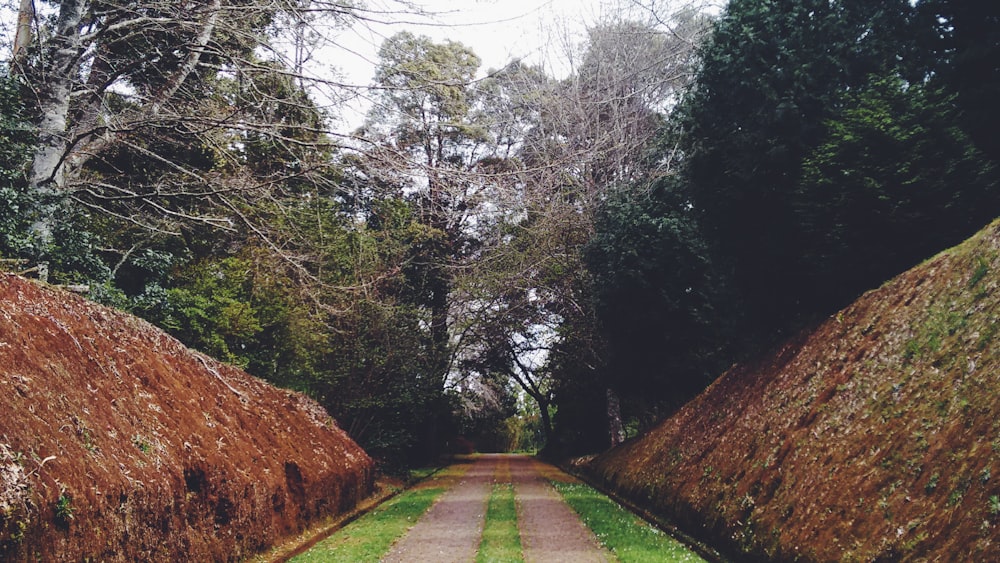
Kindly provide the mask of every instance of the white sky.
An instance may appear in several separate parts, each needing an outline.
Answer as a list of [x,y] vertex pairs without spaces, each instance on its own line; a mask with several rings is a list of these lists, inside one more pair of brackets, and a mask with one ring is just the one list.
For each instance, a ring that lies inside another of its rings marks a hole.
[[[686,6],[697,6],[717,14],[727,0],[362,0],[372,21],[362,21],[348,30],[340,31],[334,42],[339,47],[330,53],[333,60],[322,63],[336,68],[342,75],[343,82],[356,86],[371,85],[379,48],[385,39],[403,30],[419,35],[426,35],[439,42],[448,39],[460,42],[471,48],[481,59],[480,76],[484,76],[488,70],[501,68],[512,61],[520,59],[531,64],[542,65],[550,76],[561,78],[571,74],[570,58],[578,59],[587,29],[600,22],[619,18],[648,21],[654,9],[659,17],[669,17],[672,12]],[[350,130],[361,124],[364,111],[369,106],[362,98],[340,104],[343,125]],[[414,15],[412,5],[422,9],[428,16]]]
[[[546,62],[548,53],[559,48],[553,35],[563,30],[579,41],[587,25],[600,19],[601,0],[417,0],[413,2],[433,16],[424,17],[402,14],[384,16],[384,20],[398,19],[403,23],[357,25],[338,39],[338,43],[357,53],[340,64],[350,83],[366,84],[370,81],[377,51],[384,39],[400,31],[406,30],[418,35],[426,35],[437,41],[451,39],[469,46],[483,61],[481,72],[494,68],[499,68],[514,59],[526,59],[533,63]],[[374,8],[399,9],[399,5],[391,0],[368,0],[368,6]]]
[[[501,68],[513,60],[521,59],[532,64],[542,64],[552,76],[568,75],[566,49],[581,43],[587,27],[601,19],[602,10],[609,10],[610,0],[411,0],[410,4],[420,7],[428,16],[413,15],[399,0],[368,0],[364,3],[378,22],[363,21],[341,32],[335,41],[339,48],[330,52],[334,60],[322,62],[337,68],[342,74],[343,82],[357,86],[371,85],[378,49],[386,38],[404,30],[419,35],[426,35],[439,42],[448,39],[460,42],[469,47],[481,58],[480,77],[489,70]],[[341,106],[341,128],[352,130],[361,124],[368,104],[362,97]],[[379,16],[380,11],[390,12]]]

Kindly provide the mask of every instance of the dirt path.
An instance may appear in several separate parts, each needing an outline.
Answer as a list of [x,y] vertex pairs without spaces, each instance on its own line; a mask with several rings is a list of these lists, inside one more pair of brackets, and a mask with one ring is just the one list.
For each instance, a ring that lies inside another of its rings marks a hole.
[[466,562],[475,560],[482,533],[487,505],[493,483],[513,482],[517,500],[519,525],[525,561],[529,563],[612,561],[612,557],[600,547],[595,537],[543,476],[540,470],[545,466],[530,457],[511,455],[484,455],[478,458],[460,482],[451,490],[443,494],[435,504],[393,548],[383,561],[394,563],[424,561],[447,562]]
[[492,456],[484,456],[476,461],[455,487],[444,493],[424,516],[394,546],[382,562],[393,563],[407,563],[429,561],[445,563],[474,561],[483,530],[487,505],[491,490],[498,459]]
[[514,484],[518,507],[518,518],[525,563],[592,562],[611,562],[614,558],[599,545],[595,536],[583,523],[578,516],[564,501],[562,497],[541,473],[541,462],[529,457],[518,456],[510,458],[510,470]]

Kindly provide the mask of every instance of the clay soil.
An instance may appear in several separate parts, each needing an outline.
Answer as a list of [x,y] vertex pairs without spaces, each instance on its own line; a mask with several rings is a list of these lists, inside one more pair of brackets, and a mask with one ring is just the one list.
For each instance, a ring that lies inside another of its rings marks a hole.
[[968,242],[937,256],[867,294],[811,332],[806,332],[756,364],[735,366],[695,400],[647,434],[596,459],[590,468],[595,479],[639,504],[673,520],[686,532],[729,549],[740,560],[817,561],[1000,561],[1000,344],[997,337],[1000,299],[1000,222],[995,222]]
[[3,391],[0,421],[0,556],[1,560],[218,561],[245,559],[321,520],[349,510],[372,490],[373,466],[370,459],[335,423],[319,405],[299,394],[283,391],[189,349],[148,323],[87,301],[78,296],[11,275],[0,275],[0,381]]
[[525,562],[532,563],[605,562],[613,559],[598,543],[596,538],[543,476],[543,472],[558,473],[565,479],[572,478],[531,458],[513,455],[484,455],[476,458],[462,479],[441,497],[405,536],[398,541],[384,561],[401,563],[419,561],[454,562],[474,561],[481,538],[488,499],[494,483],[513,483],[518,509],[518,519]]

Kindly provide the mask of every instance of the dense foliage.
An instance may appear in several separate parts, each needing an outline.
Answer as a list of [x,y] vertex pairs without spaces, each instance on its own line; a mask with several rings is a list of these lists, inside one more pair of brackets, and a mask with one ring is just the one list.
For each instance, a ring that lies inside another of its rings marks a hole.
[[20,84],[12,77],[4,73],[0,73],[0,253],[7,255],[16,254],[18,250],[26,246],[25,236],[28,228],[30,197],[27,192],[24,171],[28,161],[32,139],[31,125],[24,118],[25,105],[20,95]]
[[960,241],[993,216],[997,209],[996,176],[956,124],[961,122],[947,86],[935,77],[939,52],[919,46],[930,34],[909,2],[844,2],[731,2],[702,51],[696,86],[684,102],[682,124],[686,128],[692,198],[711,236],[734,267],[734,283],[742,294],[753,323],[766,330],[788,330],[842,304],[934,251]]
[[712,252],[701,231],[696,215],[677,177],[669,177],[659,181],[649,192],[641,194],[618,194],[605,203],[596,234],[587,249],[587,257],[594,280],[596,307],[608,347],[605,359],[616,390],[634,403],[633,414],[650,424],[661,414],[660,407],[677,407],[682,401],[703,389],[725,366],[735,311],[728,299],[723,275],[713,263]]
[[[995,136],[984,134],[983,125],[996,120],[995,104],[983,102],[985,93],[996,89],[997,8],[953,2],[732,1],[719,17],[699,50],[694,81],[666,125],[659,144],[649,149],[663,158],[679,158],[672,178],[619,191],[605,201],[598,229],[587,250],[601,329],[608,344],[603,368],[624,401],[624,415],[644,425],[699,391],[731,362],[756,355],[929,256],[964,239],[1000,213]],[[970,79],[975,68],[982,81]]]
[[[54,283],[88,283],[92,297],[144,316],[192,346],[276,383],[307,391],[322,401],[355,438],[388,466],[402,466],[448,448],[536,448],[543,439],[562,454],[598,450],[646,426],[702,389],[732,361],[766,348],[914,263],[968,235],[1000,211],[1000,157],[995,136],[1000,38],[997,8],[948,0],[733,0],[711,25],[693,9],[640,21],[608,19],[590,29],[569,76],[555,80],[541,68],[518,62],[482,76],[479,58],[467,46],[402,32],[385,40],[378,56],[372,107],[354,143],[339,141],[310,74],[299,67],[309,48],[297,30],[326,16],[334,28],[358,17],[352,4],[204,1],[188,14],[154,3],[136,8],[62,0],[59,16],[49,21],[0,83],[0,255],[48,263]],[[282,55],[282,40],[303,56],[292,61]],[[62,45],[75,45],[81,57],[60,58]]]

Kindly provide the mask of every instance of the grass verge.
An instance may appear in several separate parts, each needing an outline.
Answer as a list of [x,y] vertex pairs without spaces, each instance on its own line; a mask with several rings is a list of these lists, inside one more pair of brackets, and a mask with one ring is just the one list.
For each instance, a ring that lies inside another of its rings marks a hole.
[[335,533],[306,552],[291,559],[294,563],[335,562],[354,563],[379,561],[387,552],[394,541],[405,533],[428,509],[437,497],[444,492],[445,488],[436,487],[414,490],[403,493],[362,517],[350,525]]
[[483,534],[476,560],[479,563],[519,563],[524,561],[517,523],[517,516],[513,486],[509,483],[496,483],[493,487],[488,506]]
[[591,487],[581,483],[572,483],[552,481],[553,486],[557,489],[569,505],[576,511],[602,544],[608,549],[623,563],[634,562],[646,563],[661,562],[702,562],[706,560],[680,542],[658,529],[652,526]]
[[469,467],[469,463],[458,463],[440,471],[428,470],[426,475],[412,475],[414,479],[430,476],[411,489],[405,491],[375,508],[349,525],[327,537],[308,550],[290,559],[293,563],[351,563],[378,562],[389,550],[393,543],[406,532],[428,510],[435,500],[463,475]]

